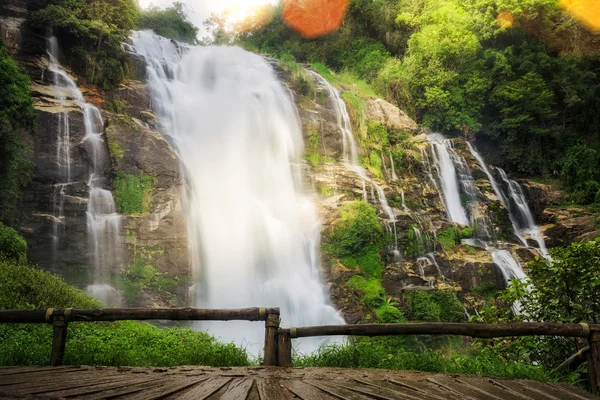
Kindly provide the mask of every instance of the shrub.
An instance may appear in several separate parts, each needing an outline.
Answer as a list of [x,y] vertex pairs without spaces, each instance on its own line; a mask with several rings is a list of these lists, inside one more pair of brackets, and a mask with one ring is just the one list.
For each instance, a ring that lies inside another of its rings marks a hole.
[[30,266],[16,260],[0,259],[0,309],[26,309],[67,308],[71,307],[84,308],[93,308],[101,306],[99,302],[87,296],[81,291],[66,284],[62,278],[39,268]]
[[446,291],[437,290],[435,291],[418,291],[410,292],[404,295],[404,300],[407,305],[409,319],[413,321],[438,322],[463,322],[466,318],[462,305],[455,293]]
[[379,223],[375,210],[369,203],[362,201],[354,201],[343,206],[340,211],[341,221],[334,227],[330,237],[331,249],[334,254],[338,256],[351,256],[364,253],[365,249],[379,245],[383,237],[383,230]]
[[25,261],[27,257],[27,243],[14,229],[4,225],[5,224],[0,223],[0,257],[4,256],[6,258],[19,261]]
[[149,211],[152,193],[152,185],[155,179],[150,176],[138,176],[126,174],[122,172],[118,172],[113,184],[115,191],[115,198],[118,211],[124,214],[147,214]]

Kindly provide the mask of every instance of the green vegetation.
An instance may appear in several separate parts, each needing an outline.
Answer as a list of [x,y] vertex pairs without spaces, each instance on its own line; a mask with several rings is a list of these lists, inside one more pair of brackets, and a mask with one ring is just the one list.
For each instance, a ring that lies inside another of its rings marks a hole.
[[181,2],[176,1],[170,7],[162,8],[152,5],[141,12],[138,22],[138,29],[150,29],[161,36],[190,44],[196,44],[197,40],[198,28],[191,23],[187,17],[185,10],[185,4]]
[[121,43],[125,41],[131,32],[136,26],[139,14],[138,8],[134,0],[99,0],[91,2],[72,0],[44,0],[41,8],[31,14],[32,25],[44,34],[48,27],[52,27],[53,31],[65,53],[66,62],[72,67],[74,72],[83,77],[91,84],[106,89],[116,86],[124,79],[128,72]]
[[128,214],[145,214],[149,213],[149,209],[152,196],[152,185],[155,179],[150,176],[138,176],[126,174],[118,172],[114,180],[113,185],[115,192],[115,200],[119,213]]
[[436,290],[432,291],[419,291],[409,292],[403,297],[408,310],[407,315],[410,320],[414,321],[437,322],[464,322],[466,318],[462,304],[454,292]]
[[463,239],[472,237],[473,233],[472,229],[470,227],[466,227],[462,229],[458,229],[457,227],[452,227],[437,233],[437,240],[443,247],[445,251],[453,251],[456,247],[461,241]]
[[330,346],[322,348],[318,353],[304,356],[297,356],[294,361],[295,365],[305,367],[367,368],[376,368],[398,370],[415,370],[429,372],[471,374],[475,374],[544,381],[549,381],[553,380],[548,369],[541,366],[527,365],[512,361],[508,361],[499,355],[489,351],[473,352],[469,354],[455,354],[448,356],[439,351],[428,349],[420,353],[405,350],[397,345],[393,338],[385,338],[381,339],[361,339],[345,346]]
[[116,159],[122,159],[124,156],[124,151],[121,146],[119,142],[115,140],[110,140],[109,138],[108,143],[110,155]]
[[[534,0],[523,2],[494,0],[352,0],[343,24],[336,32],[309,41],[284,25],[281,7],[276,9],[272,20],[253,31],[238,31],[225,27],[216,41],[241,43],[256,50],[277,57],[290,53],[300,62],[312,63],[314,69],[335,85],[363,99],[373,95],[380,96],[403,109],[419,122],[435,130],[442,130],[476,140],[488,150],[486,159],[514,174],[562,178],[573,202],[588,204],[600,202],[598,164],[600,115],[588,111],[600,108],[600,54],[596,35],[560,10],[556,0]],[[346,94],[349,112],[355,116],[357,139],[367,138],[365,124],[361,122],[356,101]],[[370,148],[362,162],[377,174],[377,166]],[[393,155],[399,168],[404,164]],[[368,89],[362,93],[358,88],[366,85]]]
[[145,257],[138,255],[135,259],[133,264],[128,267],[121,275],[116,278],[116,286],[125,293],[129,302],[135,302],[140,291],[147,288],[151,289],[154,293],[172,293],[178,287],[184,285],[186,281],[177,277],[173,278],[163,273],[159,273],[156,268],[147,262]]
[[13,222],[15,218],[15,212],[21,196],[21,189],[30,181],[32,170],[31,163],[23,157],[24,145],[20,135],[20,131],[27,130],[33,130],[35,126],[35,117],[33,111],[33,101],[29,87],[29,78],[9,55],[4,40],[0,38],[0,221]]
[[20,261],[25,261],[27,256],[27,242],[20,236],[16,230],[5,225],[0,222],[0,247],[2,254],[5,258]]
[[281,67],[291,75],[290,81],[291,89],[305,97],[314,98],[316,93],[316,85],[312,76],[300,65],[296,61],[295,57],[291,53],[282,54],[281,61]]
[[[231,344],[222,344],[206,333],[193,331],[189,329],[161,329],[147,323],[129,322],[110,323],[70,323],[66,348],[65,363],[69,365],[148,366],[202,365],[223,366],[235,366],[248,365],[249,361],[246,351]],[[87,296],[81,291],[66,284],[63,279],[44,270],[27,265],[20,252],[24,250],[19,248],[19,260],[7,258],[13,251],[0,246],[0,310],[16,309],[77,308],[96,308],[102,306],[98,301]],[[49,365],[52,337],[52,327],[47,325],[0,324],[0,340],[2,347],[0,354],[0,365]],[[8,228],[2,228],[3,236]]]

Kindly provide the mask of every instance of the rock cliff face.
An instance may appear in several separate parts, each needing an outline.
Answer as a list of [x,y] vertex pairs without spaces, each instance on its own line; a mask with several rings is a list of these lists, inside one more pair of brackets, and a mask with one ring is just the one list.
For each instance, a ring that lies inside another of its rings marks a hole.
[[[94,282],[88,243],[87,214],[90,188],[88,182],[92,156],[88,154],[83,142],[85,134],[83,111],[80,104],[72,98],[60,99],[53,85],[54,77],[50,70],[46,50],[46,39],[33,33],[27,26],[28,4],[25,0],[7,0],[0,3],[0,33],[7,43],[9,50],[18,60],[30,77],[37,121],[37,131],[34,135],[22,134],[28,148],[27,157],[33,162],[35,170],[32,182],[24,191],[19,229],[28,242],[30,259],[35,263],[62,275],[71,283],[83,287]],[[114,284],[126,277],[129,267],[139,259],[155,269],[157,274],[164,277],[177,276],[179,284],[172,284],[167,292],[141,287],[137,296],[128,296],[130,305],[184,305],[187,281],[190,271],[187,247],[187,228],[181,212],[181,196],[183,184],[178,156],[169,143],[157,130],[151,108],[147,89],[143,81],[125,81],[118,89],[101,93],[78,84],[86,99],[100,108],[105,125],[102,133],[103,145],[110,156],[110,161],[100,173],[109,184],[118,172],[134,176],[150,176],[153,182],[149,202],[149,212],[143,215],[122,215],[121,233],[124,256]],[[67,148],[70,161],[70,175],[68,184],[63,184],[65,171],[61,171],[58,148],[58,133],[68,123],[69,128]],[[61,205],[57,198],[64,199]]]

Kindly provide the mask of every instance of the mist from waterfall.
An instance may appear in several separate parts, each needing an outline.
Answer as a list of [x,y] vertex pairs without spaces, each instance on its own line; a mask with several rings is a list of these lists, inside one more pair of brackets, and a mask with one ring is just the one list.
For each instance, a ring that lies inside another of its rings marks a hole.
[[[261,57],[236,47],[186,47],[146,31],[133,33],[131,50],[144,59],[147,66],[148,80],[161,129],[169,138],[180,155],[186,181],[185,202],[188,224],[188,235],[195,282],[191,290],[192,304],[197,307],[210,308],[281,307],[282,326],[306,326],[345,323],[329,302],[327,291],[319,276],[320,222],[312,198],[303,190],[300,170],[303,148],[300,124],[295,107],[286,89],[278,80],[271,66]],[[264,340],[263,323],[241,322],[206,322],[200,327],[227,341],[232,340],[257,356]],[[300,339],[298,351],[308,352],[333,339]]]
[[[101,300],[106,305],[119,305],[121,295],[108,284],[110,272],[115,272],[121,262],[120,217],[117,213],[112,193],[106,189],[109,183],[101,172],[108,166],[108,149],[103,137],[103,122],[99,108],[86,102],[82,93],[73,79],[62,68],[59,62],[59,48],[57,38],[52,36],[47,39],[47,51],[49,58],[49,70],[52,75],[55,98],[62,102],[69,100],[75,102],[83,114],[85,136],[82,143],[89,159],[87,184],[89,189],[89,196],[87,212],[87,227],[88,247],[93,283],[87,287],[88,293]],[[70,110],[65,110],[58,114],[57,146],[58,174],[62,181],[56,185],[54,204],[55,211],[53,244],[54,258],[58,254],[60,237],[64,234],[64,206],[67,187],[72,184],[71,179],[71,163]]]

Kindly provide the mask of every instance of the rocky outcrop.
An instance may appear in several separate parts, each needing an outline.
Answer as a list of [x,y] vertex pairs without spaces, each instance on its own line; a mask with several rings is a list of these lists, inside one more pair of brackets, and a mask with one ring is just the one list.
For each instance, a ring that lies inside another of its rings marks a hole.
[[367,120],[377,122],[388,127],[407,132],[414,133],[419,130],[417,123],[413,120],[402,110],[390,103],[382,99],[370,99],[365,101],[365,112]]

